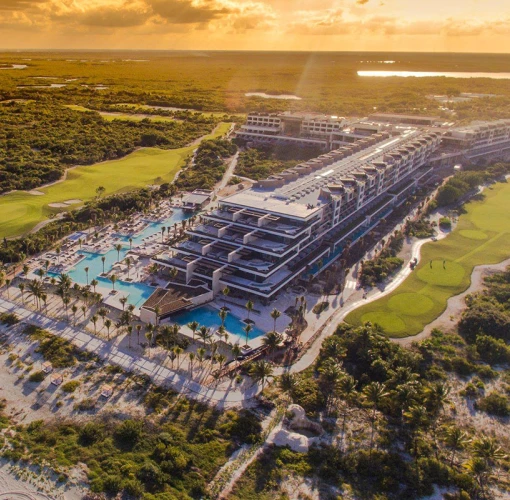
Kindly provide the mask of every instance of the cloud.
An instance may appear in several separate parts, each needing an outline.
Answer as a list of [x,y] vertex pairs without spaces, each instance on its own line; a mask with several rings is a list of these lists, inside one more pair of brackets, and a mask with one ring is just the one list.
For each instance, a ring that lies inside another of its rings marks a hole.
[[131,7],[127,5],[111,6],[99,7],[78,13],[72,12],[65,15],[68,20],[84,26],[114,28],[124,28],[144,25],[150,17],[150,13],[142,8],[138,7]]
[[181,24],[206,23],[218,18],[226,16],[232,12],[231,8],[225,6],[210,0],[197,1],[189,0],[146,0],[148,6],[151,8],[153,13],[159,16],[169,23]]
[[48,0],[0,0],[0,11],[20,11],[29,10],[40,5],[47,3]]

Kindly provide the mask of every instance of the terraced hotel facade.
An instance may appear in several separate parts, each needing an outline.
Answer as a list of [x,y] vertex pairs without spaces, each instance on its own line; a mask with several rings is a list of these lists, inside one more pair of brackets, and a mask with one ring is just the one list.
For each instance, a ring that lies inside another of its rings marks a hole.
[[351,244],[368,232],[384,217],[406,198],[422,179],[433,170],[427,162],[441,144],[441,133],[408,127],[396,136],[388,133],[377,133],[306,162],[257,183],[251,188],[220,200],[217,209],[201,215],[198,222],[187,228],[188,239],[174,246],[170,251],[152,258],[158,264],[177,269],[183,281],[187,282],[194,278],[204,281],[216,295],[226,287],[260,299],[269,299],[298,276],[305,278],[310,274],[314,275],[334,260],[347,244]]

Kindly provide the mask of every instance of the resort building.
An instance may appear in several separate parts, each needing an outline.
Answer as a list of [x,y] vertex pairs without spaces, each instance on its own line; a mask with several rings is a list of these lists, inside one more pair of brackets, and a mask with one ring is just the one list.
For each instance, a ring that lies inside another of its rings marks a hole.
[[236,138],[244,140],[249,143],[264,144],[284,144],[306,146],[317,146],[324,150],[330,149],[331,133],[341,131],[346,122],[344,118],[314,113],[292,113],[286,112],[277,114],[250,113],[245,124],[236,132]]
[[183,197],[182,202],[182,209],[187,210],[195,211],[203,209],[212,199],[213,195],[213,191],[204,189],[195,189],[192,193],[187,195]]
[[[270,299],[295,278],[307,279],[332,263],[344,249],[370,231],[383,218],[406,199],[422,179],[432,171],[427,161],[441,144],[441,134],[413,127],[402,128],[399,135],[391,135],[386,132],[372,134],[258,182],[254,186],[220,200],[217,208],[198,217],[194,224],[187,227],[188,239],[177,244],[169,250],[153,257],[153,262],[165,267],[177,269],[177,280],[187,284],[194,279],[201,281],[216,295],[226,287],[245,296],[252,296],[265,301]],[[273,119],[274,128],[282,126],[276,121],[279,115]]]

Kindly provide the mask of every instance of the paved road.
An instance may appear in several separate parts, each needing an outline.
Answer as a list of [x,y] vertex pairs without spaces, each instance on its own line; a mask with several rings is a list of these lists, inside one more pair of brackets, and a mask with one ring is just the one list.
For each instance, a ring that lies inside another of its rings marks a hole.
[[239,154],[239,151],[235,153],[235,154],[232,158],[228,167],[221,181],[216,185],[215,190],[217,192],[224,188],[228,185],[228,183],[232,177],[236,168]]
[[150,376],[154,383],[170,387],[180,393],[201,401],[213,402],[221,407],[238,406],[256,396],[260,390],[259,386],[253,385],[242,390],[234,388],[230,390],[222,390],[204,386],[185,377],[168,368],[160,365],[143,356],[138,356],[119,348],[111,341],[110,342],[99,339],[93,335],[72,326],[65,322],[50,318],[0,297],[0,311],[14,312],[25,322],[36,325],[72,342],[79,348],[93,353],[97,355],[108,363],[117,365],[128,371]]

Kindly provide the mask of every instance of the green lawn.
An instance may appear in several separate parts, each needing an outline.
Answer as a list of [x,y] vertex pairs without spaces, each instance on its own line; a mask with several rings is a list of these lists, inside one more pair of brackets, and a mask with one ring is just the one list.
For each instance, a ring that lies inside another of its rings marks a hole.
[[[171,117],[154,115],[150,116],[150,115],[137,114],[119,113],[113,112],[115,113],[96,111],[101,115],[103,119],[110,122],[115,120],[132,121],[138,122],[143,120],[148,119],[154,122],[173,122],[178,121]],[[94,111],[85,107],[77,105],[66,105],[64,106],[75,111],[85,112]]]
[[358,325],[368,321],[379,324],[389,336],[398,338],[416,334],[422,331],[425,326],[439,316],[445,309],[448,298],[464,291],[469,285],[473,268],[478,265],[496,263],[510,257],[510,184],[502,183],[484,191],[485,197],[484,201],[473,201],[466,205],[467,213],[461,216],[457,227],[448,237],[437,242],[430,242],[422,247],[420,262],[415,271],[392,293],[380,299],[356,309],[346,317],[346,322]]
[[[31,230],[34,226],[52,215],[68,208],[52,208],[47,205],[74,199],[85,201],[92,199],[98,186],[104,186],[107,194],[126,191],[152,184],[159,184],[172,181],[178,171],[183,165],[186,158],[196,146],[187,147],[171,150],[163,150],[155,148],[143,148],[119,160],[108,161],[88,166],[79,167],[69,170],[66,180],[50,186],[37,189],[45,195],[33,195],[23,191],[12,192],[0,197],[0,237],[9,237],[23,234]],[[221,123],[214,134],[206,136],[207,139],[224,135],[230,127],[230,123]],[[80,205],[72,205],[73,209]]]

